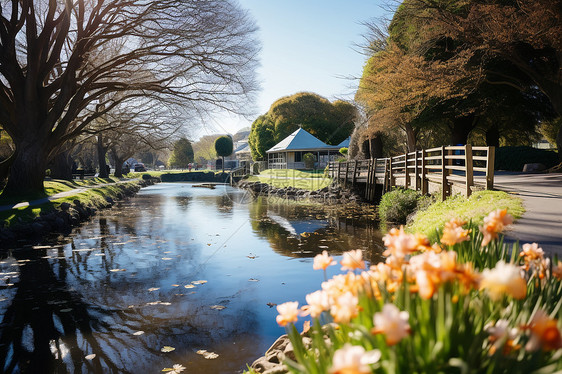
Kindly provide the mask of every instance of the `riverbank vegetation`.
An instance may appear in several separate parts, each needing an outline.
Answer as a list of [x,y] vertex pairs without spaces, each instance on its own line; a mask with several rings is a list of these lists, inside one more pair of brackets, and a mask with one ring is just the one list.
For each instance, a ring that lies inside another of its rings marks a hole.
[[[300,307],[297,301],[287,302],[277,306],[279,325],[286,327],[292,346],[291,354],[281,358],[285,367],[276,372],[311,373],[398,373],[422,372],[551,373],[562,370],[562,281],[562,261],[546,258],[540,246],[535,243],[512,248],[502,244],[501,231],[514,220],[505,209],[493,211],[485,217],[480,226],[457,219],[449,220],[434,243],[420,233],[410,234],[394,228],[384,238],[386,260],[367,268],[360,250],[345,252],[339,263],[343,272],[322,283],[321,289],[306,296],[306,305]],[[331,274],[336,262],[326,251],[314,258],[313,269]],[[303,317],[307,319],[301,335],[294,325]]]

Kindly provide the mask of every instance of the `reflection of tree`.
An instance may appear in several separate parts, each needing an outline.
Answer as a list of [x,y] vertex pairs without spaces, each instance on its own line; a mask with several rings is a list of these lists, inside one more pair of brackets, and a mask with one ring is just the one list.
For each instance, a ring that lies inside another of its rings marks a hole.
[[[50,372],[82,372],[82,361],[87,371],[102,372],[104,367],[111,372],[119,371],[115,364],[104,354],[99,342],[92,334],[93,329],[107,327],[101,318],[94,318],[88,310],[89,306],[83,302],[79,294],[69,289],[64,279],[67,260],[59,259],[55,266],[51,266],[44,250],[14,251],[15,260],[31,260],[20,267],[19,281],[16,285],[17,291],[10,305],[3,316],[0,331],[0,362],[4,362],[4,372],[27,372],[31,373]],[[84,361],[83,357],[95,351],[97,355],[92,361]],[[102,310],[95,310],[100,317],[110,314]],[[58,276],[54,273],[54,268],[58,268]],[[76,367],[72,362],[80,363]]]
[[178,207],[182,210],[184,211],[187,210],[190,200],[191,202],[192,196],[184,196],[178,195],[174,197]]
[[[249,209],[253,231],[260,236],[268,240],[273,250],[284,256],[293,257],[312,257],[325,250],[335,255],[354,249],[363,249],[366,259],[372,262],[377,262],[381,260],[382,245],[381,234],[378,229],[377,222],[372,219],[364,217],[364,213],[359,207],[325,207],[318,204],[308,205],[288,202],[272,203],[263,197],[261,197],[249,204]],[[268,210],[284,217],[291,222],[322,222],[327,219],[330,227],[318,229],[312,232],[300,233],[299,238],[292,235],[280,225],[268,217]]]

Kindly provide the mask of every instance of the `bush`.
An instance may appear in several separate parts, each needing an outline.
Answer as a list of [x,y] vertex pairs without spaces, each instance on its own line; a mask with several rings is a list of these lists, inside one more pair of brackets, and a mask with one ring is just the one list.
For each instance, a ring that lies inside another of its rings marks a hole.
[[531,163],[540,163],[544,165],[548,168],[552,167],[558,164],[558,155],[555,151],[545,150],[524,146],[511,146],[507,147],[501,147],[496,149],[495,162],[495,170],[516,171],[522,171],[524,164]]
[[305,168],[309,169],[313,169],[314,168],[314,164],[316,160],[314,154],[310,153],[305,153],[302,158],[305,165]]
[[379,215],[381,222],[388,222],[400,224],[406,224],[407,217],[418,209],[419,202],[428,200],[427,206],[430,201],[419,193],[413,190],[405,189],[395,189],[383,195],[379,204]]

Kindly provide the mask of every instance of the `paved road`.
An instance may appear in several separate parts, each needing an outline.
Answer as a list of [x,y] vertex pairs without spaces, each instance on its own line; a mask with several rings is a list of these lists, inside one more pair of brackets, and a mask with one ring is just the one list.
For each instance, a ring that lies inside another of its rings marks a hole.
[[514,193],[523,199],[526,212],[513,226],[511,230],[506,233],[507,242],[512,242],[518,240],[522,243],[528,243],[537,242],[546,252],[555,253],[562,257],[562,174],[558,173],[550,174],[530,174],[498,172],[495,176],[494,185],[496,189]]

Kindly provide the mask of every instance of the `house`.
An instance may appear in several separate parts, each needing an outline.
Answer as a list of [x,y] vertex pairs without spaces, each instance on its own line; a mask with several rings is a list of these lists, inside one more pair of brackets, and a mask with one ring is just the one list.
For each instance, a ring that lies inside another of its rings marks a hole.
[[336,146],[327,145],[302,128],[299,128],[287,137],[266,152],[268,156],[268,168],[273,169],[304,169],[305,165],[303,161],[303,155],[307,153],[311,153],[315,155],[315,168],[320,169],[325,168],[330,161],[333,161],[340,157],[339,149],[349,144],[349,140],[345,141]]

